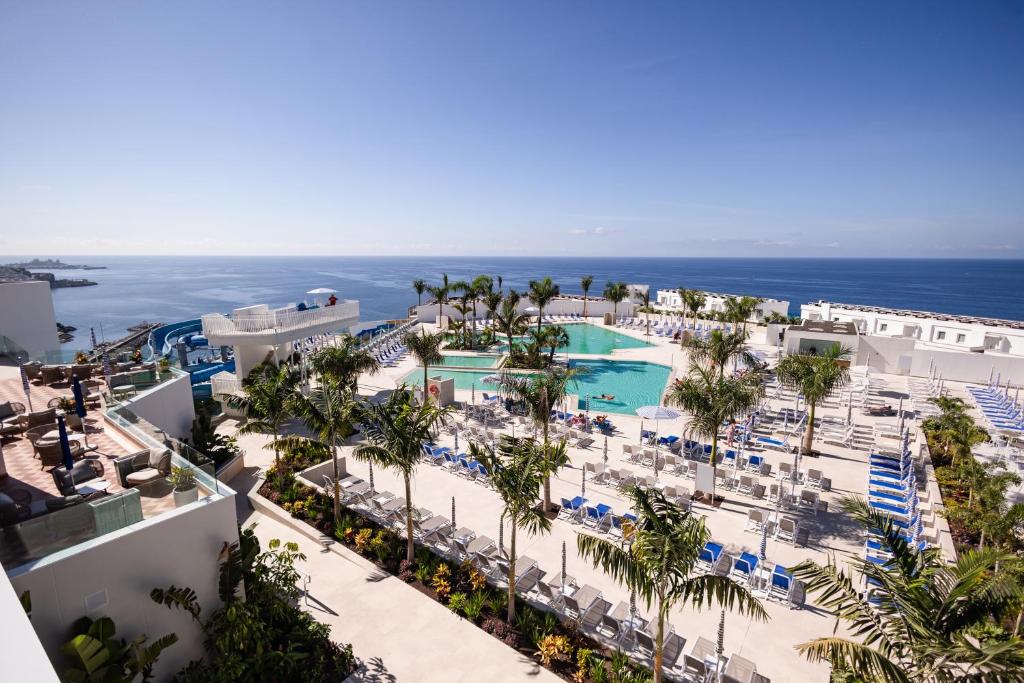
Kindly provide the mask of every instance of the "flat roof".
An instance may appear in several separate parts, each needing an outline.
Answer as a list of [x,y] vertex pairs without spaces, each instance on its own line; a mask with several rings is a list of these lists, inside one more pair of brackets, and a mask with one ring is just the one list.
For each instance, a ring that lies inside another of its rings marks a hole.
[[858,333],[856,326],[852,323],[848,322],[826,321],[822,320],[805,320],[799,325],[793,325],[788,329],[802,332],[819,333],[856,336]]
[[932,312],[904,309],[898,309],[855,304],[849,304],[821,300],[807,304],[821,306],[826,305],[857,311],[894,315],[918,318],[929,318],[941,321],[955,322],[967,324],[980,324],[988,326],[996,326],[1024,330],[1024,321]]

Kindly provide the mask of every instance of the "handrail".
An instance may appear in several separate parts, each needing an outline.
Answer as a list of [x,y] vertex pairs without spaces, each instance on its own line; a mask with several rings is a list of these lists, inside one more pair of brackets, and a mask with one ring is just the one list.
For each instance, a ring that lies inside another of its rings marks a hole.
[[299,311],[283,311],[234,316],[230,318],[219,314],[210,314],[202,316],[202,321],[204,334],[260,333],[286,331],[358,316],[358,301],[345,301],[332,306]]

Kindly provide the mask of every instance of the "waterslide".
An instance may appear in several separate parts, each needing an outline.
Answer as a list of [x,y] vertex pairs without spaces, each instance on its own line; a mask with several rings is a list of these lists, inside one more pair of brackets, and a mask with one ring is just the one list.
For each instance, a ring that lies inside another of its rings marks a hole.
[[[149,346],[160,356],[173,361],[176,360],[176,348],[179,341],[184,341],[190,350],[207,347],[207,339],[201,334],[202,328],[202,323],[200,319],[193,319],[164,325],[152,331],[149,341]],[[185,369],[190,373],[194,394],[198,388],[194,385],[202,384],[209,381],[212,376],[223,371],[234,372],[235,366],[234,358],[224,362],[211,362],[194,364]],[[210,349],[210,355],[217,355],[217,351]]]

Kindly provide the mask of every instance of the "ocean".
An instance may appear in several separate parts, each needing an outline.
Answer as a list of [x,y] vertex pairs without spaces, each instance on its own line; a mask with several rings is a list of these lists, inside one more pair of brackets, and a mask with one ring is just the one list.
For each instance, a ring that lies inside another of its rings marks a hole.
[[[789,300],[791,314],[798,314],[800,304],[823,299],[840,302],[1024,320],[1024,260],[783,259],[693,258],[305,257],[184,257],[64,256],[64,262],[106,266],[106,270],[56,272],[62,277],[88,277],[99,286],[53,290],[57,321],[79,328],[74,341],[64,347],[72,350],[89,346],[89,328],[94,326],[98,338],[115,339],[141,320],[167,323],[257,303],[281,305],[302,300],[306,291],[320,286],[338,290],[340,298],[359,299],[363,321],[404,317],[416,298],[410,282],[417,277],[435,283],[445,271],[453,281],[481,274],[503,275],[505,286],[522,290],[530,280],[550,275],[566,292],[580,292],[579,278],[590,273],[596,279],[591,291],[598,296],[608,280],[649,284],[654,289],[680,287]],[[21,260],[9,257],[0,262]]]

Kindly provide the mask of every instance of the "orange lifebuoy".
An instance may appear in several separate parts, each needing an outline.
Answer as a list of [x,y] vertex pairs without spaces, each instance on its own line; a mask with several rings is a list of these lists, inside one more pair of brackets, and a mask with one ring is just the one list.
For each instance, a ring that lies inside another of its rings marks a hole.
[[435,396],[439,395],[439,389],[438,387],[435,383],[434,385],[430,385],[428,391],[431,395]]

